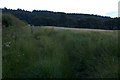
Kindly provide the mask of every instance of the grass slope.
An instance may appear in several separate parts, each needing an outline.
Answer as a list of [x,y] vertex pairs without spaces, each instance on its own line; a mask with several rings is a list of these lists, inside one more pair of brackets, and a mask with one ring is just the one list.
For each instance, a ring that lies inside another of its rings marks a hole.
[[[17,18],[18,21],[16,22],[18,25],[12,25],[8,27],[3,28],[3,78],[118,78],[118,40],[117,33],[119,31],[104,31],[84,30],[74,30],[53,28],[41,27],[32,27],[24,26],[24,24],[23,23],[19,25],[19,21]],[[4,43],[7,43],[10,42],[10,46],[8,46]],[[16,17],[12,19],[16,21]],[[18,28],[18,26],[22,26]]]

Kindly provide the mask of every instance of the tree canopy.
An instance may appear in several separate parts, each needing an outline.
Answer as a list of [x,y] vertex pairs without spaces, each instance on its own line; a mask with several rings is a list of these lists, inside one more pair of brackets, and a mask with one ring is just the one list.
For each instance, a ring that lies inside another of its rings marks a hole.
[[27,22],[28,24],[36,26],[54,26],[65,27],[80,28],[86,28],[97,29],[101,29],[114,30],[119,29],[119,27],[120,23],[119,25],[120,18],[113,18],[105,16],[102,16],[90,14],[84,14],[72,13],[56,12],[44,10],[34,10],[30,12],[31,11],[28,11],[20,9],[14,10],[5,8],[1,10],[3,11],[1,12],[6,13],[10,13],[17,17],[18,18]]

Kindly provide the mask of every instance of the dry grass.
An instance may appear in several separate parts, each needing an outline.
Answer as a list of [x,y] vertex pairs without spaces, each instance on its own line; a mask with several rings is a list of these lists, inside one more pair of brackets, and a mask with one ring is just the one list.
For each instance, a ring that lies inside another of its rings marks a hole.
[[73,30],[79,30],[92,31],[112,31],[113,33],[113,30],[108,30],[96,29],[91,29],[79,28],[70,28],[62,27],[50,26],[45,26],[43,27],[49,28],[60,29]]

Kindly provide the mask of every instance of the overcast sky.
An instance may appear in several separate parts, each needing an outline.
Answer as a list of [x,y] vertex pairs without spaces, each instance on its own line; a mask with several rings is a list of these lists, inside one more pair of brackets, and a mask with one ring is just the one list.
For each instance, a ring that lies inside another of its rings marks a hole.
[[79,13],[92,14],[96,14],[106,16],[117,17],[118,15],[118,1],[120,1],[120,0],[0,0],[0,8],[2,8],[6,7],[11,9],[15,9],[19,8],[31,11],[35,9],[38,10],[44,10],[55,11],[60,12],[75,13]]

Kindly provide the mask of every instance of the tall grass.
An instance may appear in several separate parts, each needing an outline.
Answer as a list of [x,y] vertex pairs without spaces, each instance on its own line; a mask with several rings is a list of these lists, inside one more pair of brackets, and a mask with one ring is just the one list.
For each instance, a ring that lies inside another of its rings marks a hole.
[[[118,78],[118,38],[117,31],[86,31],[78,30],[80,31],[70,30],[56,29],[52,28],[36,27],[29,27],[25,26],[27,27],[22,27],[22,30],[18,30],[14,28],[10,27],[8,28],[4,28],[3,37],[3,44],[7,42],[11,42],[10,48],[4,45],[3,46],[3,78]],[[10,35],[8,34],[12,34],[12,36]],[[16,36],[16,38],[13,37]]]

